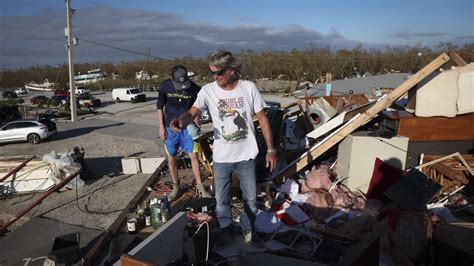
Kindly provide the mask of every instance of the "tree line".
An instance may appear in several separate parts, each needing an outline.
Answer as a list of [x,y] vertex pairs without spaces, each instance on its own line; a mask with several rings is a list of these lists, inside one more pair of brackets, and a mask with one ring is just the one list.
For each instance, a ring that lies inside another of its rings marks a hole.
[[[388,46],[384,49],[366,49],[361,46],[350,49],[342,49],[336,50],[329,47],[310,47],[304,50],[276,51],[270,49],[261,51],[245,50],[235,54],[243,64],[243,78],[253,80],[262,78],[300,81],[321,82],[327,73],[332,73],[333,80],[346,78],[369,73],[374,75],[392,72],[401,72],[414,73],[431,61],[441,53],[455,50],[472,53],[474,52],[474,43],[469,44],[459,47],[449,43],[440,43],[434,48],[418,46]],[[75,74],[84,73],[91,69],[99,68],[108,73],[108,77],[105,81],[92,85],[96,89],[109,90],[114,87],[135,85],[156,86],[162,81],[168,78],[171,67],[176,64],[185,65],[188,69],[196,74],[195,79],[198,83],[203,84],[209,82],[212,78],[209,74],[207,58],[197,58],[191,56],[169,60],[165,59],[141,60],[115,63],[107,62],[99,62],[80,64],[75,64]],[[68,88],[68,67],[66,63],[55,67],[51,66],[37,66],[12,70],[3,70],[0,77],[0,87],[16,87],[21,86],[32,81],[41,82],[45,79],[58,84],[57,88]],[[158,75],[156,79],[136,81],[134,74],[141,70],[146,70],[150,75]],[[111,80],[111,73],[118,75],[117,79]]]

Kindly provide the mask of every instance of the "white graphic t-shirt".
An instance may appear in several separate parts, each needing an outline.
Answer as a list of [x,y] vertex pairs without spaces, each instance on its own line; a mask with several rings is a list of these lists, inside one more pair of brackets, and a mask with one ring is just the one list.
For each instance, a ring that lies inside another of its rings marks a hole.
[[253,82],[244,80],[240,80],[235,88],[231,90],[223,90],[215,81],[202,87],[193,106],[203,111],[208,109],[212,119],[214,130],[213,161],[220,163],[229,162],[237,162],[251,159],[255,159],[258,153],[258,149],[256,141],[254,124],[252,118],[256,112],[262,111],[266,106],[263,98]]

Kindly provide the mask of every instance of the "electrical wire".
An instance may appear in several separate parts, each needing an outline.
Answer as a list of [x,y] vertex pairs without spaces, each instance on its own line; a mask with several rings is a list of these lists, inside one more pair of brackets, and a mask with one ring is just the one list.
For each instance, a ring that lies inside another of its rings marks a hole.
[[[15,189],[18,184],[23,181],[25,182],[29,175],[31,175],[33,171],[37,170],[45,167],[50,165],[48,164],[40,164],[40,165],[33,168],[28,171],[26,171],[23,173],[17,176],[16,176],[15,180],[11,179],[13,180],[11,181],[16,181],[13,187]],[[36,190],[40,188],[47,180],[47,178],[42,184],[31,191],[32,192],[36,192]],[[18,173],[21,169],[17,172]],[[49,172],[50,171],[46,172],[49,173]],[[22,179],[19,179],[20,178]]]
[[[314,55],[302,54],[303,57],[313,59],[315,57],[318,59],[329,59],[339,61],[343,61],[352,62],[360,60],[371,59],[375,59],[391,57],[402,58],[411,58],[415,57],[416,58],[421,57],[419,58],[423,59],[423,57],[432,56],[439,54],[434,52],[423,52],[422,57],[417,54],[384,54],[380,55],[360,56],[353,56],[355,57],[347,56],[346,57],[335,55],[326,55],[328,56]],[[77,39],[85,42],[121,51],[139,55],[146,56],[156,59],[167,60],[167,59],[161,57],[150,55],[144,53],[122,48],[116,47],[109,45],[77,37]],[[289,53],[285,53],[283,57],[289,57],[293,56]],[[245,55],[241,55],[239,56],[246,57]],[[277,57],[282,57],[278,54]]]
[[93,44],[100,46],[106,47],[108,48],[117,50],[134,54],[151,57],[152,58],[162,60],[168,60],[166,59],[161,57],[150,55],[143,53],[135,51],[122,48],[116,47],[109,45],[100,43],[93,41],[87,40],[82,38],[78,38],[78,40],[82,40],[81,41]]
[[197,234],[204,224],[206,225],[207,229],[207,240],[206,257],[206,262],[208,261],[209,249],[210,231],[208,222],[204,222],[200,224],[196,231],[191,237],[190,239],[193,239]]

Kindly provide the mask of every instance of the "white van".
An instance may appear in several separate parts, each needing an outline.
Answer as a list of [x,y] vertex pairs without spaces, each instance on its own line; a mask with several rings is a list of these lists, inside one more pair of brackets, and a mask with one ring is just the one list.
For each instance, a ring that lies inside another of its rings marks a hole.
[[144,103],[146,100],[146,96],[145,94],[140,92],[140,90],[133,88],[116,88],[112,90],[112,99],[119,103],[119,102],[124,101],[131,101],[132,103],[139,102],[143,101]]

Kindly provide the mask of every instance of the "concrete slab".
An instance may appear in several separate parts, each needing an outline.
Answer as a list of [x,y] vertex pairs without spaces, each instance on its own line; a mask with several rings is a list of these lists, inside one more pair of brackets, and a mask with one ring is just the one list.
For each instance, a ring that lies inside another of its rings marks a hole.
[[80,232],[80,250],[86,250],[91,246],[93,242],[103,231],[68,224],[45,218],[35,217],[18,229],[4,237],[0,239],[0,251],[1,249],[0,265],[43,265],[47,255],[52,249],[55,238],[63,235]]
[[[74,225],[106,231],[143,185],[150,178],[150,174],[137,174],[135,175],[123,175],[112,177],[106,177],[90,182],[86,186],[81,187],[77,190],[70,190],[52,194],[27,214],[26,217],[30,217],[40,216],[51,219]],[[13,214],[17,213],[28,205],[42,195],[38,193],[36,194],[20,195],[0,201],[0,208],[4,213]],[[19,222],[12,225],[15,228],[20,225]]]

